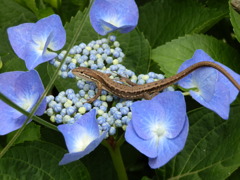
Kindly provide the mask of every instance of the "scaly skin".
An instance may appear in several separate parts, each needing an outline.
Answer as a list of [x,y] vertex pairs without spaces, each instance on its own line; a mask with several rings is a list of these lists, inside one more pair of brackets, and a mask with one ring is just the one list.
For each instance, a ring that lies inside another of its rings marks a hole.
[[156,95],[162,90],[167,87],[175,83],[195,70],[201,67],[211,67],[216,69],[226,76],[240,92],[240,86],[236,80],[223,68],[219,65],[215,63],[207,61],[202,61],[191,66],[171,77],[153,82],[141,85],[136,84],[131,82],[129,79],[122,77],[121,81],[128,83],[128,85],[122,84],[116,82],[110,78],[110,74],[106,74],[101,72],[84,67],[79,67],[72,70],[72,73],[78,77],[91,81],[95,82],[97,84],[98,90],[97,94],[92,98],[87,101],[90,103],[97,99],[101,94],[101,90],[104,89],[113,94],[121,98],[128,99],[139,99],[141,98],[150,99]]

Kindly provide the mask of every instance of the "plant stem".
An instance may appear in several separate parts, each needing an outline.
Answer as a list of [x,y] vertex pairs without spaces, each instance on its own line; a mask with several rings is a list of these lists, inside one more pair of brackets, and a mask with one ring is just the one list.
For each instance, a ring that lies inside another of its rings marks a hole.
[[115,144],[113,145],[115,146],[111,146],[109,142],[106,140],[105,139],[102,143],[109,151],[114,165],[115,171],[116,169],[117,175],[119,180],[128,180],[128,179],[125,167],[123,161],[120,149],[121,143],[122,145],[122,140],[120,140],[124,137],[121,137],[119,141]]
[[4,155],[7,151],[14,143],[16,140],[20,135],[26,126],[29,121],[34,115],[41,103],[52,87],[54,83],[58,76],[58,74],[61,68],[64,63],[67,56],[71,48],[76,42],[76,41],[82,30],[83,26],[85,23],[87,19],[90,8],[93,2],[93,0],[90,0],[89,5],[89,6],[87,9],[87,10],[84,15],[83,20],[79,26],[67,49],[67,52],[64,57],[59,66],[54,73],[47,86],[45,90],[29,114],[28,117],[21,128],[19,129],[10,141],[4,148],[0,153],[0,158],[4,156]]
[[[30,113],[26,111],[13,102],[8,98],[0,92],[0,99],[4,101],[7,104],[18,111],[27,116],[31,115],[30,114]],[[41,118],[34,115],[32,118],[34,121],[56,131],[58,131],[56,126],[48,122]]]

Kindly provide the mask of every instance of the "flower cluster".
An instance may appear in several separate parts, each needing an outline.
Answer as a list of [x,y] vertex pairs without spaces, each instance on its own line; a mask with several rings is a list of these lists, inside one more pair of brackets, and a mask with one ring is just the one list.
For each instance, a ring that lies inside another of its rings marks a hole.
[[[120,47],[120,43],[117,41],[115,36],[110,36],[108,39],[104,38],[100,40],[92,41],[90,43],[86,44],[85,43],[81,43],[72,47],[63,65],[59,74],[61,77],[65,78],[70,77],[68,78],[72,78],[76,77],[72,74],[71,70],[76,68],[77,67],[87,67],[96,70],[96,69],[100,69],[105,70],[108,65],[112,64],[116,65],[122,62],[124,57],[125,56]],[[65,57],[66,51],[62,51],[58,56],[58,58],[56,58],[50,61],[50,63],[57,67],[60,65],[60,61]]]
[[[51,121],[58,124],[58,130],[63,134],[69,151],[58,164],[63,165],[79,159],[94,150],[104,139],[115,135],[120,128],[125,131],[125,139],[138,150],[149,158],[149,164],[151,168],[158,168],[164,165],[183,149],[187,138],[189,125],[186,110],[186,106],[183,94],[172,87],[168,87],[152,99],[136,101],[121,99],[102,89],[100,96],[92,103],[88,103],[88,99],[94,98],[98,90],[96,84],[76,77],[76,85],[79,89],[77,93],[72,89],[60,92],[57,96],[49,95],[40,105],[35,114],[42,115],[44,111],[49,116]],[[42,83],[37,71],[33,70],[39,64],[48,61],[55,67],[62,65],[59,74],[63,78],[75,78],[72,70],[78,67],[84,67],[110,74],[110,78],[119,83],[123,83],[120,77],[126,77],[134,83],[141,85],[164,79],[164,75],[152,73],[136,75],[133,71],[129,70],[121,64],[125,56],[115,36],[111,36],[85,44],[81,43],[73,47],[65,59],[67,52],[63,50],[59,55],[52,51],[60,50],[64,46],[66,39],[66,34],[60,19],[57,15],[53,15],[33,23],[27,23],[17,26],[8,29],[8,36],[13,49],[18,56],[25,61],[28,72],[15,71],[0,74],[1,93],[6,95],[9,99],[27,111],[31,111],[35,104],[41,96],[44,90]],[[189,90],[190,95],[201,104],[217,113],[224,119],[228,118],[230,104],[234,101],[239,91],[230,83],[228,79],[215,69],[208,67],[196,70],[181,80],[177,84],[182,87]],[[134,0],[111,1],[103,0],[95,0],[90,12],[90,20],[95,31],[103,36],[115,30],[125,33],[129,32],[136,27],[138,20],[138,9]],[[0,129],[0,134],[4,135],[21,127],[27,117],[0,100],[0,111],[3,117]],[[225,66],[215,61],[202,50],[197,50],[192,58],[184,62],[179,69],[179,72],[196,63],[204,60],[217,63],[227,71],[236,81],[240,83],[240,76]]]
[[[97,120],[99,128],[101,132],[107,132],[107,137],[110,135],[115,135],[117,128],[121,128],[125,130],[129,121],[131,120],[131,106],[134,101],[120,99],[104,90],[102,90],[100,97],[92,103],[87,103],[87,100],[95,96],[97,91],[97,87],[95,83],[81,79],[78,79],[76,83],[80,91],[76,92],[72,89],[68,89],[59,93],[56,97],[51,95],[47,96],[48,109],[45,111],[50,117],[50,121],[60,124],[62,123],[67,124],[71,124],[77,121],[80,117],[88,112],[92,109],[96,109]],[[123,61],[124,54],[121,49],[120,45],[115,36],[111,36],[107,39],[103,39],[91,42],[86,45],[82,43],[78,46],[74,46],[71,50],[70,53],[59,74],[63,77],[73,78],[74,76],[71,72],[72,69],[80,66],[88,67],[92,69],[111,74],[111,78],[117,82],[122,83],[119,78],[119,75],[128,78],[133,82],[139,84],[144,84],[165,78],[162,74],[158,74],[151,72],[145,75],[143,74],[136,76],[135,73],[119,63]],[[56,59],[49,62],[55,66],[59,65],[60,61]],[[64,55],[65,51],[63,51],[57,56],[60,60]],[[85,48],[78,51],[76,50],[81,46]],[[175,90],[172,88],[168,88],[165,90]],[[96,59],[93,60],[93,57],[99,57]]]

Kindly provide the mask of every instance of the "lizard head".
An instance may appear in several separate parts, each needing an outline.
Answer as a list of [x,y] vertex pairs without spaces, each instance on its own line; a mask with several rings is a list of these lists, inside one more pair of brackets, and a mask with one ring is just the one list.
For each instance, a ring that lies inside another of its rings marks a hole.
[[74,69],[73,68],[72,72],[75,76],[86,80],[89,81],[96,81],[98,77],[96,76],[98,76],[94,71],[94,70],[84,67],[79,67]]

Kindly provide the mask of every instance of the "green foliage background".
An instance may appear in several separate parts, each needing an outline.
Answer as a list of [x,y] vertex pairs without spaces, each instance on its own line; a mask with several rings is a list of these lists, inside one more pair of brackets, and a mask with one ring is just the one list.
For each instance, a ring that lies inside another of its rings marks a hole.
[[[137,28],[128,34],[115,34],[126,56],[123,63],[128,68],[139,74],[152,71],[164,73],[167,77],[176,74],[177,70],[181,63],[190,58],[196,49],[202,49],[214,59],[228,66],[240,74],[240,14],[232,8],[230,2],[222,0],[136,0],[139,7],[140,18]],[[186,98],[187,102],[190,125],[190,130],[185,149],[180,153],[165,166],[155,171],[148,167],[146,158],[125,142],[121,149],[129,179],[165,179],[198,180],[202,179],[215,180],[227,179],[231,180],[240,179],[240,110],[239,97],[232,105],[229,121],[223,120],[214,113],[202,107],[190,98]],[[36,124],[31,124],[24,131],[16,143],[0,161],[0,179],[102,179],[109,180],[116,179],[116,174],[110,156],[104,147],[100,146],[93,152],[79,161],[63,166],[58,166],[58,162],[67,151],[61,134]],[[0,55],[2,63],[1,73],[16,70],[27,71],[24,62],[16,56],[10,46],[6,32],[6,28],[26,22],[34,22],[53,13],[60,14],[67,33],[67,42],[65,48],[69,45],[71,38],[75,34],[79,24],[82,20],[88,0],[79,1],[75,0],[44,0],[0,0]],[[101,38],[93,29],[88,19],[85,24],[77,42],[88,42]],[[54,68],[47,63],[45,63],[37,67],[45,87],[53,74]],[[76,83],[59,77],[55,83],[55,88],[59,91],[71,88],[76,89]],[[2,149],[13,135],[0,137],[0,144]],[[43,118],[49,121],[49,117],[45,116]]]

